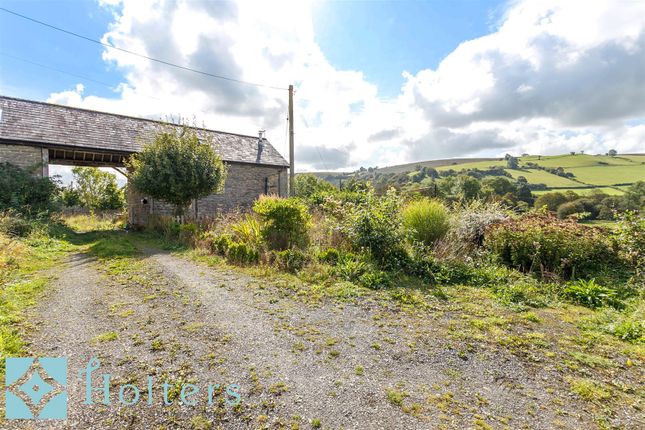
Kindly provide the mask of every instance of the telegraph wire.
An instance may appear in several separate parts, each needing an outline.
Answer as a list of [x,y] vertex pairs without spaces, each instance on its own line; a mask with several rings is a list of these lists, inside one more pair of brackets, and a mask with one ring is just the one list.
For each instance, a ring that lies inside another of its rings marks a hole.
[[[0,51],[0,55],[15,60],[23,62],[53,71],[75,77],[81,79],[107,87],[112,90],[115,90],[115,85],[104,82],[82,75],[60,69],[40,63],[34,61],[19,57]],[[137,94],[142,96],[160,101],[164,101],[157,97],[143,93],[137,92]]]
[[142,58],[168,66],[214,78],[242,84],[278,90],[288,90],[288,88],[274,86],[246,81],[215,74],[181,65],[167,61],[151,57],[147,55],[114,46],[110,43],[106,43],[56,26],[16,12],[0,6],[0,11],[13,15],[49,28],[84,40],[96,44]]

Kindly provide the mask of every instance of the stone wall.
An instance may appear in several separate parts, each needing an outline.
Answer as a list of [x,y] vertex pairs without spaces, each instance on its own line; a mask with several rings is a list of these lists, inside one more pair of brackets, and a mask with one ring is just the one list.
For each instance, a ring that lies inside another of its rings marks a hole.
[[[210,195],[195,202],[190,206],[186,213],[187,218],[200,220],[213,218],[217,215],[239,209],[248,209],[259,196],[265,194],[272,194],[287,197],[288,176],[286,167],[278,167],[237,163],[227,163],[227,177],[222,192]],[[162,201],[153,199],[138,192],[129,187],[127,197],[128,202],[129,220],[132,225],[141,226],[146,224],[150,214],[166,216],[173,216],[174,207]]]
[[44,148],[21,145],[14,145],[0,144],[0,163],[8,162],[29,171],[38,176],[48,176],[48,150]]

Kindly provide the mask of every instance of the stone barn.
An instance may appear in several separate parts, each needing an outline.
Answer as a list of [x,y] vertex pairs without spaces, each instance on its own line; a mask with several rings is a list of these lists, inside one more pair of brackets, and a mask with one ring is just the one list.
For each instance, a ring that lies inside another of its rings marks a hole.
[[[124,168],[126,159],[138,151],[158,133],[173,125],[164,122],[8,97],[0,96],[0,163],[8,162],[28,170],[36,175],[49,176],[49,164],[64,165]],[[199,128],[195,128],[199,137],[212,143],[226,164],[228,173],[223,191],[192,202],[187,215],[196,219],[210,218],[233,209],[249,207],[260,195],[267,194],[286,196],[288,181],[287,171],[289,164],[261,133],[257,136],[243,135]],[[127,194],[129,222],[133,225],[145,225],[150,214],[172,215],[172,207],[162,201],[156,201],[129,187]]]

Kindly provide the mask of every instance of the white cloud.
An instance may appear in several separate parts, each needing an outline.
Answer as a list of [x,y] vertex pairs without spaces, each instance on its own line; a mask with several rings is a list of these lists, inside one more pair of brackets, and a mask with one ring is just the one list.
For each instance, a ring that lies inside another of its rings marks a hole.
[[[296,82],[296,158],[298,170],[352,168],[362,165],[383,165],[429,158],[528,152],[554,153],[583,149],[588,152],[604,152],[613,147],[622,152],[643,151],[645,125],[627,125],[627,120],[645,118],[645,15],[639,1],[520,1],[512,3],[497,28],[491,34],[461,44],[436,67],[413,74],[405,72],[400,96],[389,100],[379,98],[377,86],[367,81],[360,71],[340,70],[331,65],[315,42],[310,2],[250,2],[100,0],[114,12],[114,21],[103,38],[119,47],[226,76],[283,87]],[[182,115],[212,128],[251,134],[264,127],[271,142],[284,153],[287,92],[213,79],[145,60],[117,50],[106,49],[102,57],[124,72],[125,80],[117,89],[118,99],[83,96],[83,88],[52,94],[50,101],[155,118]]]

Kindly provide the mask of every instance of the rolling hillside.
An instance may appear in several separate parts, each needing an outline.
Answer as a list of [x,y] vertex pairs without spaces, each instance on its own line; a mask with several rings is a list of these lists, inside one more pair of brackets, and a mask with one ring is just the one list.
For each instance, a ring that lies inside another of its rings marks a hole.
[[[549,190],[535,192],[539,194],[553,190],[572,190],[582,194],[598,189],[609,194],[622,194],[624,186],[628,185],[640,180],[645,180],[645,154],[619,155],[615,157],[579,154],[573,155],[568,154],[553,156],[531,156],[519,157],[519,169],[507,169],[505,159],[460,159],[427,161],[383,168],[376,171],[383,173],[396,173],[416,170],[417,166],[433,167],[439,171],[453,170],[458,171],[465,169],[478,169],[483,170],[497,167],[502,168],[515,178],[523,175],[531,184],[545,184]],[[574,177],[568,178],[551,173],[541,168],[554,169],[559,167],[563,168],[565,173],[572,173]]]

